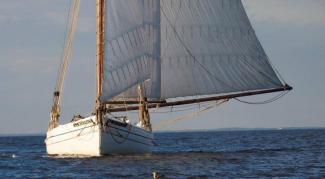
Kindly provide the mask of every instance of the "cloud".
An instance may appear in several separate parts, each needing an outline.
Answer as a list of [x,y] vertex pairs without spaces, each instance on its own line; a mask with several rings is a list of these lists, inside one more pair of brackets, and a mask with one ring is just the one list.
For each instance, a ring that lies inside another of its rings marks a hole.
[[80,17],[78,21],[79,21],[78,24],[78,29],[76,29],[80,32],[84,32],[87,33],[92,32],[96,32],[96,23],[95,18],[85,17]]
[[22,50],[15,50],[11,52],[13,53],[8,54],[4,54],[2,55],[6,55],[1,57],[0,69],[3,72],[20,75],[23,74],[33,73],[37,72],[39,74],[53,74],[58,67],[58,57],[52,56],[45,56],[40,54],[36,55],[31,52],[26,51]]
[[[25,3],[17,0],[10,0],[12,1],[8,1],[2,2],[0,4],[0,21],[1,25],[8,25],[8,23],[13,23],[20,24],[26,22],[36,22],[43,23],[49,20],[50,20],[48,14],[65,10],[58,8],[61,6],[54,6],[54,4],[55,3],[35,3],[28,2],[26,1]],[[55,7],[54,9],[53,6]]]
[[[61,28],[65,30],[66,28],[68,12],[72,1],[62,0],[31,0],[22,2],[21,0],[11,0],[7,1],[0,2],[0,26],[7,26],[11,24],[15,24],[19,25],[24,24],[33,25],[37,25],[41,28],[45,25],[48,27],[57,27]],[[93,1],[81,1],[79,14],[77,31],[83,33],[95,33],[96,27],[96,3]]]
[[248,14],[253,21],[270,21],[276,23],[281,23],[286,24],[286,23],[298,25],[309,26],[307,25],[323,26],[325,23],[325,1],[321,0],[243,0],[244,5]]
[[[89,17],[89,14],[86,14],[82,12],[79,12],[78,23],[77,31],[80,32],[88,33],[89,32],[95,32],[96,28],[96,25],[95,16],[93,17]],[[52,12],[47,12],[45,21],[49,21],[63,26],[67,25],[67,16],[69,16],[65,13],[64,13],[57,11],[50,11]]]
[[57,59],[49,57],[36,57],[38,58],[32,57],[23,57],[12,61],[12,62],[8,64],[9,68],[10,69],[15,72],[22,72],[31,73],[35,71],[38,71],[38,73],[43,73],[41,74],[47,73],[45,74],[50,74],[54,73],[58,65]]

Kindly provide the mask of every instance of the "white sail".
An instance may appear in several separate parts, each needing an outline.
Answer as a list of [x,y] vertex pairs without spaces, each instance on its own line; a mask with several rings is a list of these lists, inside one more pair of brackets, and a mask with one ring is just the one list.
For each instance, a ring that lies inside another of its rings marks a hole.
[[161,6],[161,32],[162,36],[161,40],[161,62],[162,98],[167,98],[187,96],[202,95],[244,91],[273,88],[283,86],[274,72],[268,61],[267,57],[255,34],[240,0],[163,0]]
[[104,93],[103,100],[106,101],[119,94],[126,91],[123,97],[136,97],[132,86],[149,79],[146,86],[146,96],[150,98],[159,98],[164,99],[189,96],[206,95],[274,88],[283,86],[269,63],[268,58],[256,36],[240,0],[122,0],[107,0],[107,10],[106,14],[107,26],[106,37]]
[[104,78],[103,85],[103,97],[104,101],[109,99],[117,95],[135,85],[148,79],[150,79],[155,62],[156,55],[155,52],[155,44],[158,44],[157,38],[158,30],[156,26],[156,12],[158,12],[154,9],[159,7],[155,0],[106,0],[106,11],[105,44]]

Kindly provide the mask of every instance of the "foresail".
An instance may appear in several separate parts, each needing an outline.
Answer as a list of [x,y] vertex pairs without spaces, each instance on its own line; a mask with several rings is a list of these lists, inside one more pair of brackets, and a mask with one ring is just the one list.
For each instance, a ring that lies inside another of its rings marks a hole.
[[156,56],[155,55],[155,45],[158,44],[157,40],[156,13],[156,8],[159,7],[155,0],[106,0],[105,6],[106,6],[105,14],[106,18],[105,31],[105,54],[104,69],[103,92],[102,100],[106,101],[134,86],[152,77],[152,69],[154,68]]
[[255,34],[247,16],[241,0],[106,0],[106,41],[103,97],[105,102],[115,96],[126,98],[137,98],[136,87],[139,83],[146,81],[145,89],[147,98],[165,99],[190,96],[213,95],[276,88],[284,86],[277,76],[269,62],[268,58]]

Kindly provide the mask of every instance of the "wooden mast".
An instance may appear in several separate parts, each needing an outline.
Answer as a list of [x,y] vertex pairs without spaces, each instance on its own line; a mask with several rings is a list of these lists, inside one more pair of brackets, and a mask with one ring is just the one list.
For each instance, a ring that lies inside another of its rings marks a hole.
[[144,84],[140,84],[138,87],[139,99],[139,122],[141,122],[142,127],[150,131],[152,131],[152,128],[150,120],[150,115],[147,106],[147,98],[145,96],[145,91]]
[[96,13],[97,11],[96,20],[96,70],[97,87],[96,104],[96,113],[98,122],[101,122],[102,116],[102,103],[101,98],[103,90],[103,72],[104,52],[105,43],[104,38],[104,28],[105,6],[105,0],[97,0],[96,5],[97,8]]

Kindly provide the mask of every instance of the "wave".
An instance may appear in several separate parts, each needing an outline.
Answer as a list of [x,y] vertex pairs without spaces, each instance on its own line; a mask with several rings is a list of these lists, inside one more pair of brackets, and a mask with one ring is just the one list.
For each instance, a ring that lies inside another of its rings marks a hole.
[[8,153],[1,153],[0,156],[0,158],[17,158],[21,156],[16,155],[18,154]]
[[62,159],[77,158],[82,158],[80,159],[85,158],[97,158],[98,156],[82,155],[74,155],[70,154],[72,155],[64,154],[66,155],[44,155],[41,157],[46,158]]
[[192,153],[197,153],[201,154],[204,153],[208,154],[219,153],[256,153],[275,152],[300,152],[304,150],[300,148],[248,148],[248,149],[226,150],[190,150],[172,151],[156,151],[152,153],[155,154],[173,154]]

